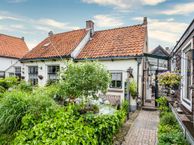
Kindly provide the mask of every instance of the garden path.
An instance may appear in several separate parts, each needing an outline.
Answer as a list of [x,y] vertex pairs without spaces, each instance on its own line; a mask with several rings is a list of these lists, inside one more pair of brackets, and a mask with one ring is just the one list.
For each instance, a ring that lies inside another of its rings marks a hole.
[[135,120],[134,123],[130,129],[126,137],[125,136],[125,140],[122,145],[156,145],[157,143],[157,126],[159,122],[159,112],[157,111],[153,111],[141,110],[138,116]]

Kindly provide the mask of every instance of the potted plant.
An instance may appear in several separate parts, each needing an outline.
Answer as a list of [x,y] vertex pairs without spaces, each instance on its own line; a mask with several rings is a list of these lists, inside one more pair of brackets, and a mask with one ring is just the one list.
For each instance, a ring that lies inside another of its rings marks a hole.
[[43,78],[43,76],[42,75],[38,75],[38,77],[41,81]]
[[163,86],[168,89],[171,88],[169,89],[177,90],[179,87],[181,81],[181,77],[180,74],[171,72],[167,71],[169,72],[167,72],[160,74],[158,78],[159,82],[160,85]]
[[137,84],[134,79],[132,79],[129,84],[129,90],[130,94],[134,100],[137,96]]

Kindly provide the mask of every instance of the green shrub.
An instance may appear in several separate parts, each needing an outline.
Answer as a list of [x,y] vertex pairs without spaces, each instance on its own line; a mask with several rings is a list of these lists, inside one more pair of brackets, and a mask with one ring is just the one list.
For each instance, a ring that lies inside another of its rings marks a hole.
[[171,125],[172,126],[176,124],[177,122],[176,117],[175,119],[174,113],[173,115],[170,111],[169,113],[166,113],[162,116],[160,120],[160,124],[165,125]]
[[22,118],[25,114],[29,105],[29,103],[26,98],[28,97],[26,93],[19,91],[14,91],[12,92],[8,92],[4,95],[6,96],[2,98],[0,102],[0,134],[5,133],[10,133],[16,130],[20,127]]
[[164,96],[162,96],[156,100],[157,104],[158,102],[159,104],[158,110],[159,109],[161,114],[162,114],[169,111],[169,109],[167,105],[168,101],[166,97]]
[[62,76],[63,80],[61,80],[61,94],[65,97],[69,97],[73,99],[84,96],[86,98],[89,96],[95,96],[98,92],[102,92],[104,93],[107,91],[109,83],[110,83],[110,76],[108,72],[104,67],[104,66],[99,63],[95,62],[84,62],[82,63],[69,63],[67,69],[63,72],[61,72],[61,78]]
[[1,99],[0,104],[0,134],[5,133],[12,133],[20,128],[22,120],[22,119],[25,115],[26,114],[35,114],[37,117],[51,107],[53,107],[54,110],[57,105],[54,101],[54,100],[50,98],[45,95],[44,91],[36,91],[32,93],[31,94],[20,90],[14,90],[11,92],[6,92],[3,98]]
[[170,145],[174,144],[179,145],[188,145],[188,143],[184,138],[183,133],[178,124],[178,122],[177,122],[175,117],[172,112],[167,112],[169,113],[163,113],[165,114],[161,117],[158,131],[158,145]]
[[18,84],[17,88],[23,91],[28,92],[32,92],[33,88],[31,84],[29,83],[24,82],[26,81],[22,81]]
[[137,82],[136,84],[135,80],[131,80],[129,84],[129,90],[130,94],[133,98],[137,97]]
[[[51,117],[49,111],[38,123],[36,123],[33,127],[29,128],[25,127],[25,129],[21,130],[16,133],[16,137],[13,142],[15,144],[29,144],[33,143],[38,144],[63,144],[61,143],[68,144],[97,144],[96,134],[95,136],[94,131],[95,129],[90,127],[85,124],[83,118],[81,117],[77,118],[77,117],[74,113],[71,108],[65,111],[61,107],[61,109],[57,111],[57,113]],[[24,124],[27,121],[31,120],[30,116],[28,119],[24,120]]]
[[0,78],[0,86],[6,89],[7,89],[14,86],[14,85],[18,84],[18,78],[14,77],[8,77],[4,78]]
[[38,118],[31,114],[27,114],[23,117],[22,122],[22,126],[21,130],[17,131],[16,138],[11,142],[14,144],[70,144],[74,145],[75,144],[94,145],[105,144],[107,145],[112,144],[113,136],[119,129],[125,120],[126,116],[126,112],[122,109],[117,111],[112,115],[97,115],[91,114],[81,115],[77,112],[81,106],[70,105],[65,108],[61,107],[55,110],[57,111],[49,111],[48,109],[40,116]]

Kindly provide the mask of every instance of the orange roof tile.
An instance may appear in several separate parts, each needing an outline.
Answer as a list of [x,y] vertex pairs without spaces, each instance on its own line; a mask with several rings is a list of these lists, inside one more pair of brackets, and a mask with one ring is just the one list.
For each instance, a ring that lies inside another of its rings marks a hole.
[[114,57],[134,56],[143,54],[144,45],[146,33],[146,29],[145,25],[141,24],[143,25],[137,25],[119,28],[112,29],[100,31],[95,32],[92,39],[86,45],[78,56],[77,58],[79,59],[94,58],[113,57]]
[[26,44],[23,39],[15,37],[2,34],[0,34],[0,57],[6,57],[17,58],[21,58],[27,53],[28,49],[27,45]]
[[33,49],[22,58],[23,59],[36,59],[49,58],[58,57],[63,56],[61,57],[69,56],[72,52],[77,46],[84,37],[86,35],[87,31],[84,29],[79,29],[81,30],[76,30],[62,33],[51,35],[53,36],[48,37],[40,43]]

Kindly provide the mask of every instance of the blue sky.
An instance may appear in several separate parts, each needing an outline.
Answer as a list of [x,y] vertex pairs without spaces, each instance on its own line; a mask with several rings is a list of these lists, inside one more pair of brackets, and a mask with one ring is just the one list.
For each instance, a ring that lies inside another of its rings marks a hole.
[[24,36],[29,47],[32,48],[47,36],[49,31],[51,30],[55,33],[63,32],[75,29],[84,28],[86,20],[93,20],[95,23],[95,29],[98,30],[132,25],[142,23],[144,15],[148,17],[148,22],[149,48],[151,49],[160,44],[164,47],[173,47],[176,42],[180,37],[194,17],[194,0],[0,0],[0,33],[21,37]]

